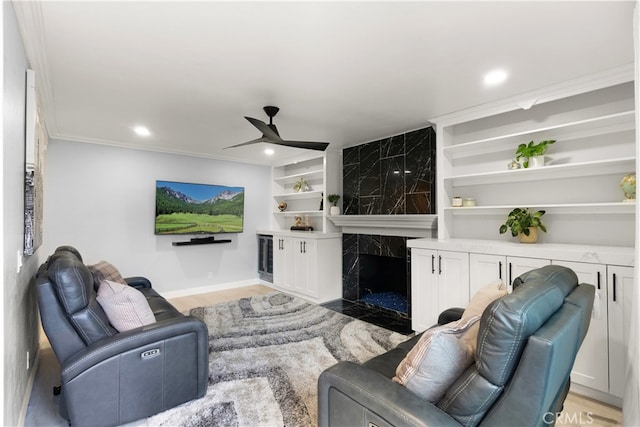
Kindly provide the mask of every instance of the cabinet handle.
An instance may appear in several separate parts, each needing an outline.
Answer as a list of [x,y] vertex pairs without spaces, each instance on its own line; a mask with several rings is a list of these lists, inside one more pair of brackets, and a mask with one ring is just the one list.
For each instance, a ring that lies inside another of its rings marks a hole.
[[513,263],[509,262],[508,267],[508,278],[509,284],[511,287],[512,283],[512,264]]
[[436,273],[435,272],[435,255],[432,255],[432,274]]
[[601,274],[599,270],[597,273],[597,289],[600,290],[601,288]]
[[502,279],[502,263],[503,262],[499,261],[499,279]]
[[613,295],[612,297],[614,303],[615,302],[616,302],[617,297],[616,292],[616,275],[614,272],[612,276]]
[[440,275],[442,272],[442,257],[440,256],[438,256],[438,269]]
[[306,241],[304,241],[303,244],[303,253],[306,253]]
[[303,253],[303,248],[302,250],[303,245],[301,240],[300,245],[300,253]]

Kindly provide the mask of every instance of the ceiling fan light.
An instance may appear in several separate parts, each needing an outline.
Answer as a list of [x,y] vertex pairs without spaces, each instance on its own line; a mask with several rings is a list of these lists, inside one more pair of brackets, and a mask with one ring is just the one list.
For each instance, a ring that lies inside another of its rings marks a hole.
[[276,152],[271,148],[266,148],[264,151],[265,154],[269,156],[273,155]]

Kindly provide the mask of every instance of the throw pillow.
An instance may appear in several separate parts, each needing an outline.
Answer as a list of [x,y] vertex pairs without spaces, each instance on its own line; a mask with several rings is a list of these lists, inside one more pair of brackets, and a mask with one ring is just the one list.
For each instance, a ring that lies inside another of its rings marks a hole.
[[471,348],[463,337],[479,321],[480,317],[476,315],[427,330],[398,366],[393,381],[405,386],[417,395],[432,403],[436,403],[440,400],[451,385],[474,361],[475,348]]
[[93,265],[89,265],[88,267],[92,274],[94,278],[94,282],[95,284],[94,289],[97,289],[101,282],[107,280],[125,285],[128,285],[120,273],[115,266],[110,263],[106,261],[101,261],[98,263]]
[[495,300],[507,294],[508,290],[503,281],[499,279],[484,286],[475,293],[466,307],[462,317],[466,317],[476,315],[481,315],[489,304]]
[[105,312],[109,321],[115,329],[121,332],[143,326],[144,325],[155,323],[156,319],[144,295],[135,288],[112,281],[106,280],[101,282],[96,299]]
[[[495,300],[504,296],[508,293],[508,289],[502,280],[499,279],[486,285],[477,291],[471,299],[464,311],[462,315],[462,318],[473,316],[481,316],[488,305]],[[465,335],[464,339],[468,345],[472,348],[474,353],[477,346],[477,339],[480,323],[478,322],[477,324],[473,325],[470,331]]]

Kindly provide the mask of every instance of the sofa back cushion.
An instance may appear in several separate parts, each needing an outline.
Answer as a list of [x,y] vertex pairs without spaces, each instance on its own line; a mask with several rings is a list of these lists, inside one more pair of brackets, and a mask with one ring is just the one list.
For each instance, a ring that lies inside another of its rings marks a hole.
[[48,278],[54,287],[58,301],[66,315],[68,320],[85,343],[89,345],[117,332],[109,323],[105,313],[96,301],[93,276],[87,267],[71,252],[57,252],[55,257],[51,257],[48,267]]

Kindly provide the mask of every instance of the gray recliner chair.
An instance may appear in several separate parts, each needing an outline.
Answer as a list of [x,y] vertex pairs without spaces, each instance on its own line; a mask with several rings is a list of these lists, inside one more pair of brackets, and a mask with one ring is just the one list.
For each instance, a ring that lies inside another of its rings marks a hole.
[[158,413],[204,395],[208,385],[208,335],[206,325],[198,319],[183,315],[151,288],[150,281],[141,277],[125,279],[130,286],[134,286],[145,296],[156,319],[156,323],[121,332],[111,326],[105,313],[97,302],[94,278],[76,249],[66,246],[58,248],[38,270],[36,280],[39,308],[43,327],[61,367],[61,398],[59,404],[59,414],[70,421],[72,426],[110,426],[122,424]]
[[534,426],[553,425],[562,407],[570,386],[570,374],[576,355],[589,326],[595,291],[594,285],[579,284],[574,272],[564,267],[553,265],[530,271],[516,279],[513,292],[491,303],[481,317],[474,363],[459,377],[436,404],[431,404],[392,380],[396,368],[420,337],[415,337],[392,350],[361,365],[350,362],[341,362],[323,371],[318,382],[318,417],[320,427],[365,426]]

